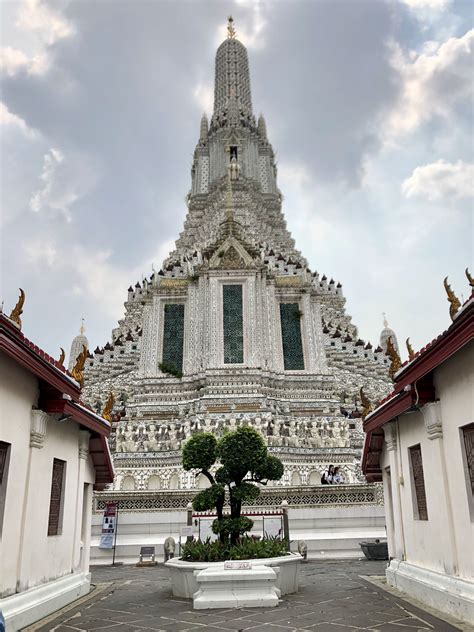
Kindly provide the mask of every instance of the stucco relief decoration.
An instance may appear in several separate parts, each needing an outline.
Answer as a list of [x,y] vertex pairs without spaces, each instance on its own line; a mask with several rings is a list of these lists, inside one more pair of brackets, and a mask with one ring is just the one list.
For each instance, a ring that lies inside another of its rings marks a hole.
[[40,410],[31,410],[30,437],[30,446],[41,449],[44,445],[47,430],[48,414]]

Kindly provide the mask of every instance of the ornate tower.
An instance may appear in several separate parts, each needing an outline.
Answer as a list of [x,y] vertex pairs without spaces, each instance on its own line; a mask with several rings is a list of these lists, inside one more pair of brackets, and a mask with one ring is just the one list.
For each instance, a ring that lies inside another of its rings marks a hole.
[[396,335],[393,329],[389,327],[389,325],[385,313],[384,314],[384,328],[381,332],[380,337],[380,346],[383,350],[385,354],[387,350],[387,343],[389,338],[391,338],[394,348],[399,355],[399,347]]
[[76,360],[78,356],[83,350],[83,346],[86,346],[86,349],[88,349],[88,340],[85,335],[84,318],[81,322],[80,333],[72,341],[70,350],[68,368],[71,371],[75,364]]
[[160,271],[129,289],[124,316],[103,349],[98,347],[88,364],[85,394],[93,406],[102,406],[111,390],[115,393],[120,421],[115,421],[115,463],[118,489],[192,488],[198,485],[191,474],[180,469],[180,445],[194,432],[205,429],[218,435],[241,424],[252,425],[267,438],[268,444],[285,462],[285,473],[280,485],[316,483],[328,462],[339,463],[347,481],[360,480],[359,460],[363,437],[356,400],[360,387],[375,400],[389,389],[385,355],[361,341],[345,309],[341,285],[310,270],[286,227],[273,152],[262,115],[257,122],[253,115],[247,50],[238,40],[230,20],[227,39],[217,48],[214,109],[210,123],[203,115],[191,171],[191,186],[184,228]]

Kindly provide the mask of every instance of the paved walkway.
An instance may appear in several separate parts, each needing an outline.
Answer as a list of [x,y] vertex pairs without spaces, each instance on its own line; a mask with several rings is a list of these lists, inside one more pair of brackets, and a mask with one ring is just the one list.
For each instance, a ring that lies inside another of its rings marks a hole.
[[193,611],[190,601],[172,597],[166,569],[161,565],[145,568],[131,566],[113,567],[95,567],[92,578],[97,587],[94,594],[48,622],[33,626],[29,630],[64,632],[82,631],[107,632],[181,632],[226,631],[251,630],[255,632],[316,631],[369,630],[376,632],[454,631],[460,629],[443,621],[365,580],[363,576],[383,576],[385,562],[351,561],[327,561],[310,562],[302,566],[302,579],[299,594],[285,596],[277,608],[198,611]]

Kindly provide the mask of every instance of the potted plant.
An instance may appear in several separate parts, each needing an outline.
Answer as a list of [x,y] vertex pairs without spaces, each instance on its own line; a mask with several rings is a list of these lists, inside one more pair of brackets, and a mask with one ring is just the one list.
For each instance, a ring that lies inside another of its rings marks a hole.
[[[174,595],[190,598],[197,589],[193,572],[229,560],[251,560],[254,566],[266,565],[280,567],[279,586],[282,593],[295,592],[298,586],[300,555],[289,553],[285,539],[264,537],[259,539],[247,535],[253,526],[253,521],[246,516],[242,516],[242,504],[254,502],[261,492],[259,486],[271,480],[277,480],[282,477],[284,469],[281,461],[269,453],[262,436],[253,428],[242,426],[218,439],[211,433],[196,433],[183,445],[182,467],[188,471],[193,470],[209,479],[210,486],[197,493],[192,502],[193,508],[197,512],[214,511],[217,516],[212,525],[212,530],[218,537],[215,542],[196,540],[187,541],[183,548],[181,558],[166,562],[170,572]],[[226,511],[226,499],[230,509]]]

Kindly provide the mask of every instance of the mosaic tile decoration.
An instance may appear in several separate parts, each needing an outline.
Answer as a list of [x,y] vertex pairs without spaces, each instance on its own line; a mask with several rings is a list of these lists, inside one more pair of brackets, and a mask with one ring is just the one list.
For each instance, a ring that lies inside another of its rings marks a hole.
[[223,285],[223,327],[224,349],[224,364],[238,364],[244,362],[243,351],[243,316],[242,285]]
[[304,359],[301,334],[300,311],[298,303],[280,303],[280,312],[284,365],[284,370],[304,370]]
[[184,321],[184,304],[165,304],[164,311],[163,355],[162,360],[163,364],[172,367],[181,372],[183,364]]

